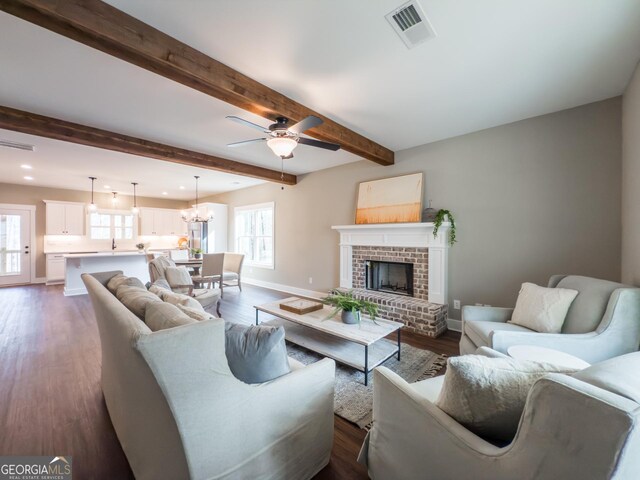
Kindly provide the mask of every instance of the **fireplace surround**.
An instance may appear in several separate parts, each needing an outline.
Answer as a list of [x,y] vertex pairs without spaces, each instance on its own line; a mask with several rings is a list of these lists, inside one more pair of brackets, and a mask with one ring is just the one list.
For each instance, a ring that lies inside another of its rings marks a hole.
[[[447,243],[449,224],[445,222],[440,228],[437,236],[433,236],[433,223],[406,223],[400,224],[358,225],[333,226],[340,234],[340,288],[352,291],[356,297],[377,303],[382,317],[404,323],[407,329],[430,336],[437,336],[446,331],[447,310],[447,267],[448,247]],[[411,265],[413,278],[412,295],[399,295],[397,290],[386,291],[367,288],[367,263],[371,261]]]

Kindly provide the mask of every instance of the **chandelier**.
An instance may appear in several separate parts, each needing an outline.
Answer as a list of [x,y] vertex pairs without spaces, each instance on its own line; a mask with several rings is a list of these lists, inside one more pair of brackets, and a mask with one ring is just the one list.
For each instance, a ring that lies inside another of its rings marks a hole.
[[198,206],[198,182],[199,176],[194,176],[196,183],[196,192],[195,209],[193,209],[189,212],[183,211],[182,216],[183,221],[190,223],[206,223],[213,219],[213,213],[208,213],[204,216],[200,216]]

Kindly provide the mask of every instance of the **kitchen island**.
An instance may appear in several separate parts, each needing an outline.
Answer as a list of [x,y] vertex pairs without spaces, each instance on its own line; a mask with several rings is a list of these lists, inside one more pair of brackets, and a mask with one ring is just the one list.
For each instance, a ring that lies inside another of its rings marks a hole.
[[138,278],[144,283],[149,282],[149,275],[146,256],[143,252],[123,252],[77,253],[63,255],[66,263],[64,295],[68,296],[86,294],[87,292],[81,277],[82,273],[93,273],[118,270],[122,271],[125,275]]

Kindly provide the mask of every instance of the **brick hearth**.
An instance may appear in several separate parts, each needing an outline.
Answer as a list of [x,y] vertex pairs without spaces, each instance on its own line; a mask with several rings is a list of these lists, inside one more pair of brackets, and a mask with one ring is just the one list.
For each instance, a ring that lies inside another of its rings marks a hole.
[[[353,246],[352,253],[352,265],[353,293],[357,298],[369,300],[378,304],[381,317],[403,323],[407,329],[425,335],[436,337],[443,333],[447,330],[447,305],[431,303],[428,300],[428,248],[399,247]],[[367,260],[407,263],[413,264],[414,296],[410,297],[391,293],[366,290],[366,264]]]

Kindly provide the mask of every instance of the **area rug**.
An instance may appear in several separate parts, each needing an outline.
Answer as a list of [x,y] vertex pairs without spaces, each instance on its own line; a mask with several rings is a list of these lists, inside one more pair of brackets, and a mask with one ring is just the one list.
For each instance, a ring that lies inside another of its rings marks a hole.
[[[336,363],[336,375],[334,409],[335,414],[357,425],[361,428],[367,428],[372,420],[373,384],[373,374],[369,373],[369,386],[364,385],[364,374],[352,368]],[[446,356],[437,354],[430,351],[416,348],[403,343],[400,362],[394,357],[386,361],[384,365],[410,383],[435,376],[446,364]],[[306,365],[319,361],[323,356],[299,346],[287,342],[287,349],[290,356]]]

